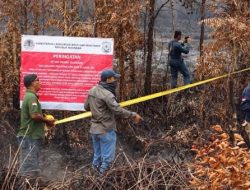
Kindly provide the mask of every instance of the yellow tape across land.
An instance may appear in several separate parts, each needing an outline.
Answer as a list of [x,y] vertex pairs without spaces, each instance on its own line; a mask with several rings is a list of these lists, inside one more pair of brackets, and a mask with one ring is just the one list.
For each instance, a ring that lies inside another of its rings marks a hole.
[[[242,70],[223,75],[209,79],[186,85],[176,88],[168,90],[153,94],[141,97],[126,101],[120,103],[121,107],[125,107],[131,105],[146,101],[163,96],[177,92],[193,87],[201,85],[207,83],[223,78],[227,77],[230,75],[232,75],[250,70],[250,68],[248,68]],[[84,112],[84,113],[73,116],[63,119],[56,121],[55,124],[60,124],[72,121],[89,117],[91,117],[91,112]]]

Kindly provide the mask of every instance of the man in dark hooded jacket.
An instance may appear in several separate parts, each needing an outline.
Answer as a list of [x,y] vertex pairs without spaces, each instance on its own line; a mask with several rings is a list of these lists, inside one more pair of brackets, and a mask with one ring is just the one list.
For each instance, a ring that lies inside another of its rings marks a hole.
[[109,169],[115,157],[116,141],[116,123],[115,116],[119,116],[127,119],[131,118],[135,123],[139,123],[142,119],[141,116],[134,112],[132,112],[121,107],[117,101],[115,92],[117,84],[117,80],[120,76],[120,74],[116,73],[112,70],[104,70],[101,74],[101,80],[98,85],[94,87],[89,91],[87,99],[84,105],[85,110],[91,111],[92,115],[90,132],[91,134],[94,152],[92,167],[99,172],[103,174]]

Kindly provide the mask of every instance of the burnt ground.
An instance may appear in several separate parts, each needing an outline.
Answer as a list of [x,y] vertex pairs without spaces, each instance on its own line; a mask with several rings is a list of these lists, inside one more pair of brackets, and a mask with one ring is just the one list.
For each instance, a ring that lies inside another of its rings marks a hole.
[[[219,124],[226,127],[231,122],[230,118],[223,117],[223,112],[219,108],[225,104],[223,101],[223,93],[219,93],[216,98],[212,98],[207,92],[207,88],[201,87],[183,91],[142,103],[127,108],[137,112],[144,117],[144,121],[138,125],[133,124],[132,121],[118,119],[118,129],[117,156],[114,165],[114,169],[127,165],[131,162],[135,162],[146,159],[149,163],[154,163],[160,160],[165,160],[174,165],[190,163],[195,155],[191,150],[192,145],[201,146],[209,141],[211,135],[210,126],[214,124]],[[90,166],[92,155],[92,150],[90,136],[88,132],[90,125],[90,118],[63,124],[57,126],[50,131],[45,140],[41,154],[41,158],[40,162],[42,170],[42,174],[49,182],[57,182],[74,175],[74,173],[79,171],[83,174],[93,175]],[[9,110],[4,116],[0,123],[1,131],[0,135],[1,153],[1,159],[0,166],[2,170],[0,179],[4,179],[5,172],[10,166],[11,161],[14,157],[17,148],[16,135],[20,119],[19,110]],[[53,111],[52,114],[58,119],[77,114],[78,113],[60,112]],[[211,94],[218,90],[217,87],[210,86],[208,89]],[[227,131],[227,127],[223,128]]]

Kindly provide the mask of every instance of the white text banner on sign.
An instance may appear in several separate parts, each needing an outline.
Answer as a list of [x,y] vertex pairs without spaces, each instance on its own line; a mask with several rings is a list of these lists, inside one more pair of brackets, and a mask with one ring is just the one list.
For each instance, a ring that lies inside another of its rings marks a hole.
[[72,37],[48,36],[22,35],[21,64],[20,97],[20,101],[23,100],[25,89],[23,85],[23,76],[32,73],[34,73],[38,75],[41,85],[41,90],[39,91],[39,95],[43,110],[44,109],[68,110],[79,111],[83,110],[83,104],[91,87],[97,84],[100,78],[100,74],[102,70],[112,68],[113,52],[113,48],[114,44],[113,39],[107,38],[90,38]]

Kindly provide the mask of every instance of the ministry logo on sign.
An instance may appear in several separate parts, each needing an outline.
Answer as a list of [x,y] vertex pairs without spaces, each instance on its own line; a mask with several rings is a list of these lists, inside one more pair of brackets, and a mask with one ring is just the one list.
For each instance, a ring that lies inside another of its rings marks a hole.
[[34,40],[28,39],[24,41],[24,49],[28,50],[32,50],[35,46],[34,42],[32,41]]
[[102,51],[105,53],[110,53],[111,51],[111,42],[103,42],[102,45]]

